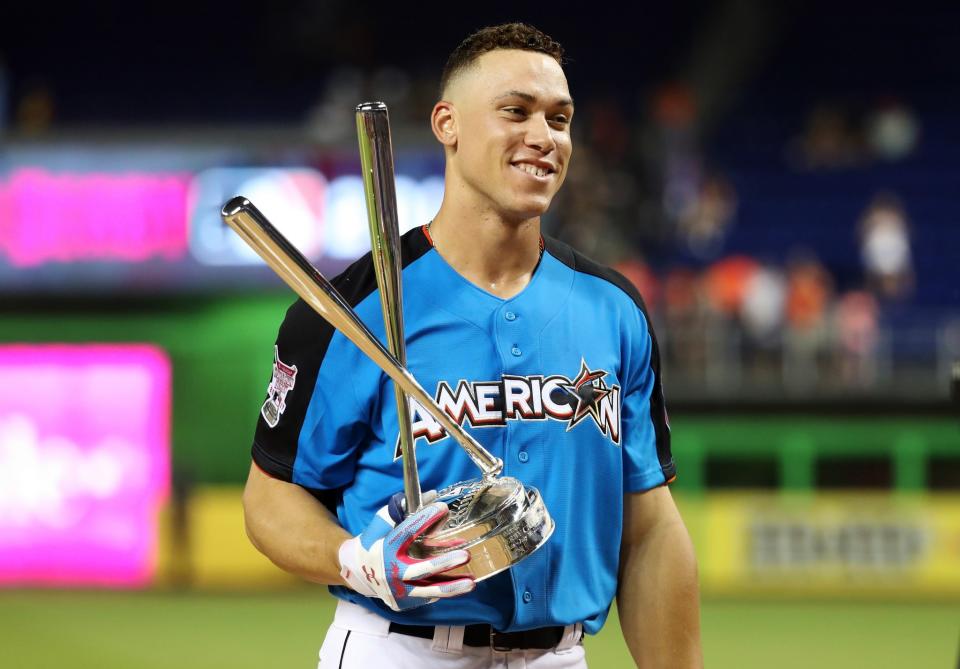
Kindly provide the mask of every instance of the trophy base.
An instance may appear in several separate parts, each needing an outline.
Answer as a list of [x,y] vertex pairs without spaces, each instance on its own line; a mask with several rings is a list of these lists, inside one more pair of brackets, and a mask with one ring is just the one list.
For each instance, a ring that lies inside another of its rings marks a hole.
[[459,483],[439,491],[437,500],[447,503],[450,513],[443,523],[424,537],[415,541],[411,549],[411,555],[422,560],[447,551],[452,548],[435,546],[430,543],[457,539],[464,543],[453,548],[468,550],[471,556],[470,562],[443,574],[447,576],[468,576],[479,582],[509,568],[534,552],[547,541],[556,527],[537,488],[523,486],[519,480],[509,477],[481,479]]

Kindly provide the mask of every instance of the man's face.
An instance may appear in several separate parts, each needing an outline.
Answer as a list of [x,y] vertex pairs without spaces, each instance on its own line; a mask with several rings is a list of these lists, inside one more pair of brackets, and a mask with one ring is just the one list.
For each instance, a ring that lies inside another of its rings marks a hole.
[[553,58],[543,53],[519,50],[494,50],[481,56],[449,85],[446,98],[453,103],[457,120],[455,149],[448,158],[464,186],[506,219],[520,221],[539,216],[544,213],[564,180],[572,150],[570,123],[573,113],[573,105],[562,68]]

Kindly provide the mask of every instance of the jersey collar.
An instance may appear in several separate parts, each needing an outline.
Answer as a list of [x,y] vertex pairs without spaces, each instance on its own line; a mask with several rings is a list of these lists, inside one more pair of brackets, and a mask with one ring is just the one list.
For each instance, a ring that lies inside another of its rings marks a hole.
[[[433,287],[430,293],[437,305],[486,331],[490,325],[490,317],[497,311],[510,310],[539,330],[562,308],[573,285],[574,271],[553,257],[549,251],[543,253],[530,281],[520,293],[508,299],[501,298],[470,282],[452,268],[433,247],[422,259],[428,262]],[[421,230],[426,240],[430,241],[426,226],[422,226]]]

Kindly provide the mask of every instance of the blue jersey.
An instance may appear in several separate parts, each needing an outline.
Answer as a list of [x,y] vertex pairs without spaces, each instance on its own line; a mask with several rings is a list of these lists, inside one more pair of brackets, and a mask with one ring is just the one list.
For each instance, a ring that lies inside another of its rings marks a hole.
[[[582,622],[590,634],[602,627],[617,586],[624,495],[662,485],[674,476],[656,341],[641,298],[625,278],[590,261],[557,241],[546,239],[544,253],[525,290],[510,299],[498,298],[464,279],[433,249],[426,230],[418,227],[402,236],[402,282],[408,369],[449,414],[504,463],[503,473],[539,489],[557,528],[545,546],[513,568],[478,584],[473,593],[399,613],[341,586],[331,592],[397,622],[428,625],[487,623],[502,631]],[[301,485],[326,503],[349,533],[360,534],[375,514],[403,486],[393,382],[351,343],[300,300],[289,309],[275,345],[273,376],[255,434],[253,461],[269,475]],[[422,489],[436,489],[480,475],[477,467],[426,411],[415,410],[412,417]],[[332,281],[372,331],[384,340],[384,327],[372,262],[369,253]]]

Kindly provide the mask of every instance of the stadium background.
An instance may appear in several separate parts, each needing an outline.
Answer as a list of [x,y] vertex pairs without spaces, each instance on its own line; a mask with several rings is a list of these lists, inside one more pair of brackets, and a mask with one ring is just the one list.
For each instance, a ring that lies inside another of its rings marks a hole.
[[[256,554],[243,536],[239,499],[254,421],[268,380],[275,332],[291,294],[237,245],[215,215],[219,204],[238,192],[256,201],[331,276],[366,249],[352,108],[361,100],[382,99],[391,106],[402,226],[429,221],[442,191],[442,157],[425,125],[443,58],[472,28],[506,20],[529,20],[565,44],[577,110],[573,170],[544,227],[627,274],[647,297],[663,343],[665,379],[680,475],[674,489],[697,546],[702,577],[704,647],[709,667],[954,667],[960,624],[960,413],[950,401],[950,370],[960,356],[959,62],[954,55],[960,10],[935,6],[738,1],[530,10],[488,2],[482,12],[358,2],[168,3],[152,8],[112,2],[62,8],[14,3],[0,17],[0,647],[10,667],[216,667],[311,666],[332,608],[324,589],[298,584]],[[587,641],[593,667],[629,666],[614,616],[602,635]]]

